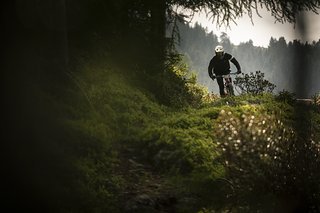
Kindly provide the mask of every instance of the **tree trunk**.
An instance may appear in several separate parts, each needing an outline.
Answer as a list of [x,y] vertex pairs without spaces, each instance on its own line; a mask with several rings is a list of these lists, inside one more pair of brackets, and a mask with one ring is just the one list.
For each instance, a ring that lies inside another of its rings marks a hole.
[[[57,116],[61,112],[57,112],[57,104],[52,104],[53,96],[60,100],[63,93],[56,90],[57,83],[64,85],[60,77],[65,75],[66,67],[68,59],[65,16],[65,0],[49,0],[45,1],[31,0],[27,1],[15,0],[7,0],[1,5],[4,19],[4,37],[5,45],[3,46],[4,60],[1,71],[3,75],[2,84],[4,116],[2,120],[4,127],[2,137],[2,149],[5,153],[1,154],[2,162],[6,162],[4,180],[6,184],[3,190],[6,195],[2,208],[16,210],[28,209],[34,212],[50,210],[50,199],[55,200],[62,196],[52,186],[61,186],[63,179],[55,179],[55,175],[63,172],[59,165],[67,165],[66,161],[59,156],[58,143],[63,143],[62,129],[58,124]],[[48,91],[55,91],[55,95],[48,95]],[[48,186],[45,190],[43,186]]]
[[151,5],[151,41],[152,61],[151,59],[152,65],[152,72],[159,73],[160,73],[164,70],[165,50],[166,46],[165,41],[166,18],[166,4],[165,0],[155,0]]

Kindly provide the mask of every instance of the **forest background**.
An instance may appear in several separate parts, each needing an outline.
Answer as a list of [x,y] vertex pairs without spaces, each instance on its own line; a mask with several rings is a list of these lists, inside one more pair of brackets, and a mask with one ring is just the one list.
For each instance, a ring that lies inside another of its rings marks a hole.
[[[268,48],[262,47],[254,46],[252,40],[236,45],[232,44],[227,34],[223,33],[219,35],[214,34],[214,32],[209,32],[197,22],[193,27],[192,25],[179,23],[180,40],[177,44],[177,49],[185,56],[185,60],[193,71],[197,74],[199,83],[208,87],[210,91],[218,93],[218,88],[216,84],[212,82],[208,75],[208,66],[209,62],[214,55],[214,47],[219,44],[223,45],[226,52],[230,53],[238,60],[241,65],[243,73],[247,73],[259,71],[265,73],[265,78],[276,85],[275,91],[279,92],[283,90],[294,92],[301,98],[309,98],[317,92],[320,88],[320,60],[318,59],[320,52],[320,40],[311,42],[301,42],[300,40],[288,41],[283,37],[277,38],[271,37]],[[295,72],[300,72],[308,82],[308,89],[299,88],[299,80],[295,78]],[[306,58],[302,65],[300,62],[302,56]],[[236,67],[231,63],[231,68],[235,73]],[[308,68],[313,71],[309,73],[304,71]],[[300,68],[296,69],[297,65]]]

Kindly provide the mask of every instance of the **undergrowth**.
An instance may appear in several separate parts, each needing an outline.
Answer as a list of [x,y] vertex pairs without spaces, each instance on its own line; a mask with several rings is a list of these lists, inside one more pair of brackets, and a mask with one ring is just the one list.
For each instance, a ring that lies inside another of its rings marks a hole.
[[[312,194],[304,197],[309,209],[318,209],[320,189],[311,186],[320,175],[318,171],[319,135],[319,110],[311,105],[309,110],[310,141],[300,137],[296,129],[297,112],[291,93],[283,93],[277,96],[267,93],[256,95],[249,94],[221,99],[206,92],[204,88],[197,85],[195,76],[188,74],[187,69],[183,64],[172,63],[171,66],[156,84],[161,85],[157,95],[150,91],[148,86],[138,86],[140,81],[136,70],[129,74],[131,70],[124,71],[101,60],[96,63],[92,58],[78,61],[79,65],[67,73],[73,84],[65,94],[72,99],[56,105],[61,111],[63,127],[66,131],[68,142],[62,147],[69,156],[77,175],[76,181],[69,192],[77,194],[66,206],[61,207],[63,211],[94,212],[148,212],[167,211],[174,207],[176,212],[219,211],[233,211],[242,212],[259,210],[272,211],[278,208],[292,208],[296,206],[283,206],[286,201],[293,202],[301,198],[297,196],[285,199],[286,194],[295,193],[302,197],[303,193]],[[301,171],[307,172],[314,177],[304,180]]]

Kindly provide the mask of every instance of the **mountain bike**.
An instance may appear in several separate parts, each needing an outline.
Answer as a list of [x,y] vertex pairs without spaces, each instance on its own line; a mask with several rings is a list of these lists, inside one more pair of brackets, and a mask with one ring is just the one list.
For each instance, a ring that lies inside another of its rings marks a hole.
[[231,75],[235,75],[239,73],[228,73],[230,74],[222,75],[215,75],[215,78],[220,77],[222,77],[224,80],[224,88],[225,96],[233,96],[235,95],[234,90],[233,84],[232,82]]

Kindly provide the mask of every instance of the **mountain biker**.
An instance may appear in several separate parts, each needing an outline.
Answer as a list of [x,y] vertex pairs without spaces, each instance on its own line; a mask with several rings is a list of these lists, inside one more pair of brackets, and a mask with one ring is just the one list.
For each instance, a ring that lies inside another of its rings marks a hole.
[[[237,74],[241,74],[241,69],[240,65],[236,59],[231,55],[227,53],[224,52],[224,50],[223,46],[219,45],[215,47],[215,55],[210,61],[208,69],[208,73],[211,79],[213,80],[216,78],[215,75],[218,75],[217,80],[217,82],[219,86],[220,96],[223,97],[226,95],[224,91],[224,86],[223,77],[220,76],[222,75],[226,75],[230,73],[230,61],[236,66],[237,70]],[[230,80],[231,82],[231,77]]]

